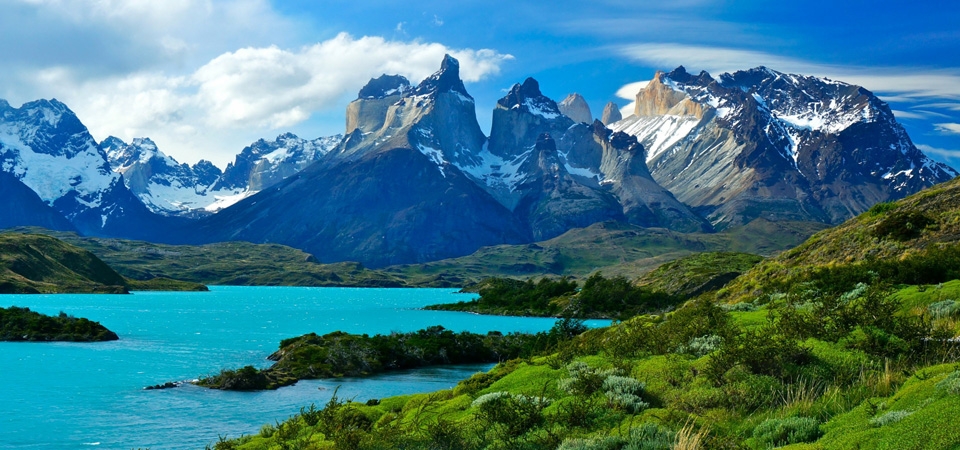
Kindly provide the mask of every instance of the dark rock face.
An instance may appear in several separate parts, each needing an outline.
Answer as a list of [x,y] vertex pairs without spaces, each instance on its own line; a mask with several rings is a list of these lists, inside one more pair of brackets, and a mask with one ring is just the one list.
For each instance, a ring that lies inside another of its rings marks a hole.
[[73,227],[65,217],[44,202],[37,194],[11,174],[0,171],[0,197],[4,202],[4,210],[0,217],[0,229],[22,226],[37,226],[53,230],[71,231]]
[[638,95],[634,115],[615,123],[613,128],[636,136],[647,149],[647,162],[654,179],[721,228],[746,223],[754,219],[809,220],[835,224],[864,211],[877,202],[893,200],[954,177],[955,170],[927,158],[914,146],[885,103],[861,87],[830,80],[776,72],[762,67],[721,76],[717,81],[705,72],[692,76],[681,67],[667,74],[659,73]]

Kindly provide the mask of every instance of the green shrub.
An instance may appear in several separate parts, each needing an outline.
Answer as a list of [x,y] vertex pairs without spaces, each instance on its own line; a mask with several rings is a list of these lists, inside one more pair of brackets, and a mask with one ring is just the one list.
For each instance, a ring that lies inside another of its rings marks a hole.
[[875,226],[873,230],[873,236],[880,238],[888,237],[900,241],[904,241],[919,237],[925,227],[936,223],[935,220],[918,211],[909,211],[907,212],[895,212],[888,215]]
[[911,411],[899,410],[895,410],[884,414],[884,415],[869,420],[870,425],[876,427],[880,427],[891,424],[896,423],[913,414]]
[[940,319],[952,317],[958,315],[960,312],[960,303],[949,299],[930,304],[927,309],[929,314],[932,319]]
[[601,390],[606,379],[610,376],[618,374],[617,369],[610,369],[604,370],[591,368],[585,363],[579,361],[571,363],[567,367],[569,376],[558,381],[558,387],[562,390],[574,395],[578,395],[588,397]]
[[956,395],[960,395],[960,371],[954,371],[942,380],[936,384],[936,388],[939,390],[944,391],[950,394]]
[[638,413],[649,407],[649,403],[645,402],[641,397],[644,391],[645,384],[633,378],[614,375],[606,377],[603,383],[602,388],[609,404],[613,407],[634,414]]
[[259,431],[259,435],[264,438],[269,438],[273,436],[276,432],[276,428],[271,424],[267,423],[262,426]]
[[556,450],[669,450],[674,447],[676,436],[672,431],[652,423],[645,423],[640,426],[631,428],[627,438],[616,436],[601,436],[589,438],[570,438],[565,440]]
[[676,434],[669,430],[652,423],[646,423],[638,427],[635,427],[630,430],[630,436],[627,444],[622,450],[668,450],[674,448],[674,444],[676,440]]
[[677,352],[691,355],[698,358],[711,353],[720,348],[724,339],[720,336],[711,334],[709,335],[693,338],[688,344],[679,348]]
[[760,444],[767,446],[775,447],[792,444],[811,442],[819,438],[822,434],[817,420],[813,418],[801,417],[791,417],[782,419],[767,419],[754,429],[753,436]]

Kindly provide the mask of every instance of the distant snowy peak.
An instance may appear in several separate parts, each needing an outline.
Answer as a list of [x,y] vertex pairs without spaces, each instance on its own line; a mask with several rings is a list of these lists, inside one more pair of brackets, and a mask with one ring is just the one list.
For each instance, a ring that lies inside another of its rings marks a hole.
[[123,174],[124,184],[153,212],[166,215],[193,215],[215,212],[249,196],[298,172],[321,158],[339,143],[342,137],[338,135],[309,140],[302,139],[291,133],[285,133],[270,141],[262,139],[245,148],[228,167],[226,171],[222,171],[210,162],[202,160],[192,166],[182,163],[163,153],[150,138],[136,138],[129,144],[113,136],[107,138],[101,144],[114,171]]
[[317,161],[339,145],[343,138],[340,134],[309,140],[300,138],[292,133],[284,133],[272,141],[261,139],[246,147],[237,156],[234,162],[229,163],[222,176],[215,186],[216,190],[251,191],[258,191],[270,186],[296,173]]
[[157,145],[150,138],[136,138],[129,144],[116,137],[110,136],[101,143],[114,171],[123,175],[125,185],[132,192],[153,212],[166,215],[178,215],[194,213],[203,209],[214,200],[208,200],[209,187],[218,180],[221,174],[220,170],[210,162],[202,160],[193,166],[178,161],[160,151]]

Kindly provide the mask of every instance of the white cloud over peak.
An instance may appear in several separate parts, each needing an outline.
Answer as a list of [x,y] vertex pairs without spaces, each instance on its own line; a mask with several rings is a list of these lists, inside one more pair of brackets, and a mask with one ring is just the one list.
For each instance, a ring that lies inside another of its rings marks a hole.
[[461,76],[466,82],[474,82],[498,73],[502,64],[513,57],[487,49],[453,49],[438,43],[392,41],[379,37],[353,37],[343,32],[332,39],[293,50],[273,46],[244,48],[219,55],[186,75],[169,75],[152,69],[128,74],[95,78],[84,77],[68,67],[45,68],[28,73],[19,81],[68,103],[98,140],[114,135],[128,141],[135,137],[150,136],[162,150],[182,162],[194,163],[202,157],[222,166],[253,140],[263,136],[284,131],[323,111],[341,111],[369,79],[385,73],[403,75],[416,83],[438,70],[444,54],[449,54],[460,60]]

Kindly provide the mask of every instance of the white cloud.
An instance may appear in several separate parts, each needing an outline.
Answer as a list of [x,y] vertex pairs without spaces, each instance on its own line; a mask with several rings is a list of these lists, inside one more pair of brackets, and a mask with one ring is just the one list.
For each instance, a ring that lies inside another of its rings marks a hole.
[[937,130],[943,133],[952,134],[960,134],[960,123],[939,123],[935,125]]
[[619,50],[621,54],[635,60],[668,70],[683,64],[692,74],[704,69],[715,77],[721,73],[747,69],[761,65],[783,72],[827,77],[862,86],[872,91],[895,95],[899,98],[914,98],[960,99],[960,69],[944,70],[892,67],[867,67],[828,65],[751,50],[670,43],[652,43],[621,46]]
[[620,98],[631,100],[636,100],[636,94],[648,84],[649,80],[644,81],[634,82],[623,86],[617,90],[616,95]]
[[926,115],[921,113],[899,110],[892,110],[892,111],[897,119],[925,119]]
[[956,150],[939,148],[933,147],[929,145],[921,144],[917,144],[916,146],[927,155],[934,155],[939,156],[946,159],[960,159],[960,149]]
[[415,84],[437,70],[444,55],[448,53],[460,60],[461,76],[466,82],[474,82],[499,72],[501,64],[513,57],[487,49],[453,49],[437,43],[390,41],[380,37],[355,38],[343,33],[329,40],[294,50],[276,47],[244,48],[219,55],[189,74],[172,76],[158,71],[143,71],[120,76],[86,79],[65,66],[33,71],[23,81],[69,104],[98,140],[113,134],[128,141],[134,137],[150,136],[162,150],[182,162],[194,162],[203,157],[222,166],[253,140],[294,126],[323,111],[341,111],[369,79],[385,73],[405,75]]

